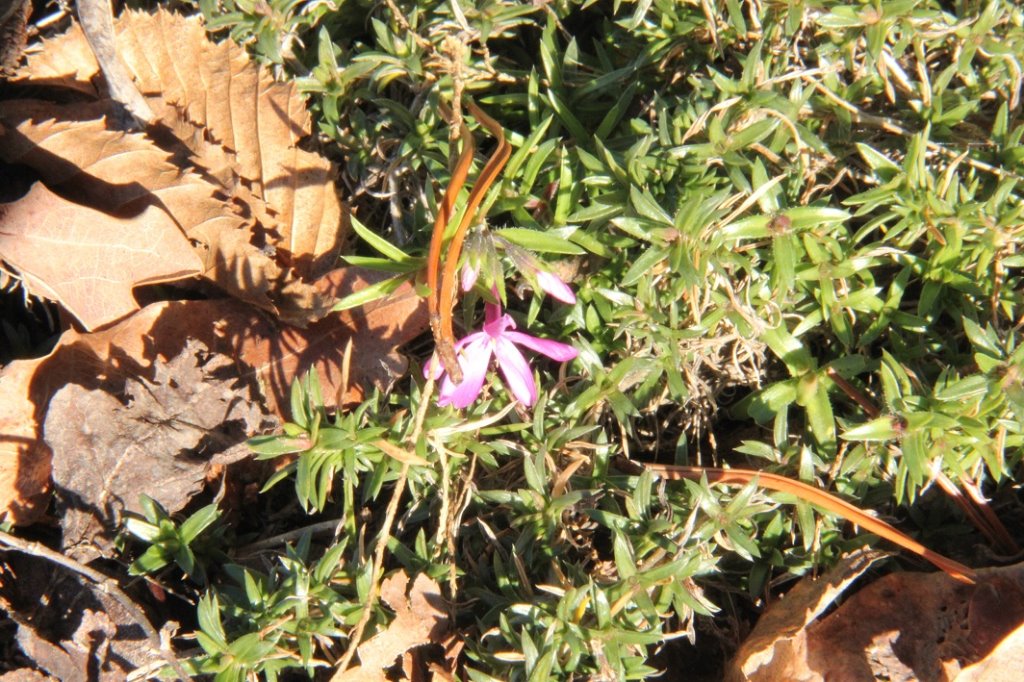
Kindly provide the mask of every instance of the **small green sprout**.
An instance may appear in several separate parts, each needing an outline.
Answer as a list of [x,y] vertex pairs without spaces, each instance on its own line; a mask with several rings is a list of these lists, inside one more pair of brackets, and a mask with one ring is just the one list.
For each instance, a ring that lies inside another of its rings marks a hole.
[[140,498],[144,518],[130,517],[125,520],[125,529],[137,538],[152,545],[130,565],[129,574],[142,575],[155,573],[173,562],[189,577],[204,585],[206,581],[206,573],[202,561],[197,561],[196,551],[201,549],[200,555],[208,555],[212,549],[209,542],[196,543],[197,538],[218,520],[220,512],[215,504],[208,505],[200,509],[179,525],[158,502],[143,494]]

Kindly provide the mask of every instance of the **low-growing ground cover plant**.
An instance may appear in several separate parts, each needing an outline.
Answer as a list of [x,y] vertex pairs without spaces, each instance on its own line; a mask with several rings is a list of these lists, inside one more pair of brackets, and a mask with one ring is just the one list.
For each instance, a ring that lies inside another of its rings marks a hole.
[[[386,272],[388,278],[337,303],[354,309],[412,280],[435,307],[434,338],[407,349],[416,366],[389,392],[376,392],[349,410],[328,410],[315,372],[296,382],[284,431],[250,441],[253,452],[278,466],[246,514],[227,522],[205,506],[178,525],[153,503],[122,543],[132,569],[196,602],[187,669],[222,680],[275,679],[285,671],[339,681],[373,674],[371,641],[389,667],[403,654],[444,680],[642,680],[673,664],[669,679],[716,674],[766,600],[799,576],[827,567],[852,548],[877,542],[803,500],[756,484],[724,489],[704,479],[675,481],[622,462],[758,469],[813,485],[882,515],[929,547],[969,565],[983,562],[967,518],[940,491],[985,495],[1004,516],[1018,513],[1024,406],[1021,265],[1024,12],[1013,2],[706,2],[644,1],[317,2],[197,0],[209,32],[235,40],[307,94],[323,150],[336,162],[359,240],[347,263]],[[422,632],[411,626],[405,590],[387,582],[397,576],[426,576],[407,597],[423,599]],[[1015,540],[985,511],[990,543],[1009,554]],[[440,320],[454,309],[454,337]]]

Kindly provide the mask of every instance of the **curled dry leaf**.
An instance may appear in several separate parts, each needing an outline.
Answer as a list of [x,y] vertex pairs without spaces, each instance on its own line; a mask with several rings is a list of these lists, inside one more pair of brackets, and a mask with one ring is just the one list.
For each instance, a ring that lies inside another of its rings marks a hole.
[[198,274],[203,266],[185,237],[164,211],[154,206],[147,207],[134,217],[121,219],[71,202],[56,195],[37,182],[26,196],[13,203],[0,205],[0,256],[19,271],[30,290],[59,302],[89,330],[106,325],[139,309],[131,291],[133,286],[174,280]]
[[[978,670],[978,664],[998,655],[999,660],[1022,660],[1015,633],[1024,623],[1024,564],[977,571],[977,583],[969,586],[943,573],[901,573],[886,575],[859,591],[833,612],[819,619],[821,613],[873,560],[871,554],[856,554],[841,561],[834,570],[815,581],[807,577],[763,616],[732,662],[727,680],[873,680],[877,679],[952,680],[965,668]],[[972,679],[966,670],[964,679]]]
[[[349,229],[334,187],[330,162],[297,146],[310,132],[310,117],[294,85],[275,82],[267,70],[252,63],[241,48],[229,41],[214,44],[207,39],[201,21],[161,10],[153,14],[125,11],[115,24],[117,50],[159,121],[160,130],[150,129],[151,137],[110,130],[116,107],[93,88],[90,80],[100,71],[79,28],[44,43],[19,73],[21,84],[43,83],[88,95],[91,101],[60,108],[51,103],[13,100],[0,103],[0,120],[10,130],[0,142],[2,158],[33,166],[47,182],[83,192],[112,210],[131,210],[135,201],[163,206],[201,250],[207,277],[231,293],[297,323],[319,318],[328,309],[317,298],[311,282],[332,268]],[[103,189],[123,190],[108,198]],[[92,188],[80,189],[81,181],[91,181]]]
[[64,551],[77,560],[85,563],[108,550],[125,511],[143,512],[137,496],[141,490],[151,491],[151,496],[172,514],[180,510],[202,487],[209,469],[217,463],[225,464],[246,454],[245,439],[273,429],[279,424],[261,409],[258,390],[239,378],[234,364],[227,356],[210,354],[203,343],[191,339],[177,356],[166,362],[157,358],[152,369],[153,378],[129,377],[120,395],[71,383],[58,390],[50,401],[44,423],[45,442],[52,452],[52,479],[57,492]]
[[[119,395],[131,377],[152,377],[158,362],[167,363],[181,352],[189,338],[198,340],[211,350],[233,358],[236,378],[255,377],[261,387],[269,410],[285,419],[291,380],[312,368],[318,372],[329,405],[341,388],[343,403],[358,401],[372,385],[385,386],[406,367],[396,349],[427,329],[425,304],[410,285],[404,285],[388,298],[361,309],[333,313],[304,329],[283,327],[250,306],[231,299],[155,303],[105,330],[84,335],[71,329],[63,334],[56,349],[46,358],[13,362],[0,371],[0,515],[6,510],[17,523],[30,523],[44,507],[51,468],[51,451],[42,438],[41,428],[54,393],[70,383]],[[331,272],[316,283],[317,291],[330,298],[343,296],[374,281],[380,275],[349,268]],[[353,346],[349,387],[340,387],[343,349],[350,338]]]
[[[123,681],[132,672],[142,667],[167,660],[154,647],[124,605],[101,588],[85,586],[79,576],[55,566],[43,557],[18,553],[6,553],[0,577],[0,608],[15,626],[14,637],[23,655],[4,662],[12,667],[30,660],[31,664],[53,676],[42,678],[62,681],[71,680]],[[41,605],[66,605],[73,604],[74,608],[40,608]],[[15,680],[19,678],[0,676],[0,680]],[[20,668],[17,672],[27,673],[30,669]]]
[[361,644],[358,648],[360,663],[358,667],[347,670],[339,679],[345,682],[378,682],[385,679],[384,670],[395,664],[396,658],[415,647],[430,643],[440,643],[448,622],[439,585],[425,574],[418,575],[407,598],[406,594],[409,578],[403,570],[383,580],[381,587],[381,598],[396,614],[395,619],[383,630]]

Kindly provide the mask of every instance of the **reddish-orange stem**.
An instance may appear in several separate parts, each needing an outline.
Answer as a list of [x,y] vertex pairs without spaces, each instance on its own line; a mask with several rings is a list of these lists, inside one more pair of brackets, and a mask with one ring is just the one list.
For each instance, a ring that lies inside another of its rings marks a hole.
[[506,142],[503,130],[499,124],[487,115],[474,102],[468,102],[469,111],[498,141],[497,149],[488,160],[471,192],[459,224],[449,244],[442,271],[442,250],[446,228],[454,212],[454,206],[459,192],[464,185],[475,149],[472,137],[464,123],[460,128],[460,135],[463,139],[462,150],[451,182],[439,207],[433,230],[427,266],[427,281],[430,292],[428,303],[430,322],[439,358],[453,381],[457,383],[462,380],[462,373],[454,351],[454,336],[452,312],[454,305],[458,262],[467,229],[474,219],[479,205],[507,162],[511,154],[511,146]]
[[470,168],[475,150],[473,138],[466,125],[462,123],[460,127],[460,135],[462,146],[459,158],[450,183],[438,208],[438,213],[435,220],[427,263],[427,283],[429,288],[428,305],[429,319],[439,358],[453,380],[457,383],[462,380],[461,369],[454,354],[453,341],[446,343],[442,333],[440,310],[440,292],[439,279],[442,249],[445,231],[454,211],[454,206],[459,193],[464,185]]
[[699,480],[705,476],[709,483],[744,485],[754,482],[761,487],[792,494],[808,502],[840,516],[924,558],[958,581],[974,584],[976,575],[972,569],[930,550],[883,521],[874,517],[845,501],[810,485],[775,474],[751,470],[710,468],[652,464],[644,464],[651,471],[667,479],[682,479]]
[[506,164],[511,154],[511,147],[506,141],[502,127],[485,113],[473,102],[468,101],[468,110],[497,140],[497,148],[488,160],[471,192],[460,223],[449,244],[439,295],[441,336],[445,341],[454,343],[453,314],[457,277],[457,266],[467,231],[475,218],[478,207]]

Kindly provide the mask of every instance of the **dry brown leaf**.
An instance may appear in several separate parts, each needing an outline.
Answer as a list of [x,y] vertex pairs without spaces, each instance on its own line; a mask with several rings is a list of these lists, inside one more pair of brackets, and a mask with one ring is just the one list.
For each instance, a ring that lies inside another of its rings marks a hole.
[[[311,132],[310,118],[304,102],[292,83],[276,83],[266,68],[254,66],[243,50],[229,40],[215,44],[207,39],[199,17],[185,17],[161,10],[153,14],[127,11],[116,21],[117,49],[160,121],[187,145],[198,163],[223,182],[228,193],[242,182],[273,211],[277,224],[273,246],[280,251],[284,262],[303,280],[314,279],[331,268],[349,229],[334,189],[330,164],[323,158],[299,148],[297,143]],[[31,56],[19,75],[30,81],[64,82],[78,90],[99,71],[95,59],[83,54],[84,37],[79,30],[53,42],[55,48]],[[220,165],[230,163],[233,179]]]
[[[121,322],[99,332],[84,335],[71,330],[64,333],[56,349],[46,358],[13,362],[0,372],[0,515],[6,510],[17,523],[30,523],[45,506],[51,454],[41,435],[42,423],[53,394],[70,383],[118,394],[129,377],[151,376],[157,361],[167,362],[179,354],[189,338],[196,339],[212,350],[237,360],[237,377],[255,376],[263,389],[270,410],[285,418],[291,380],[313,367],[318,372],[328,404],[332,405],[341,379],[341,355],[348,339],[353,341],[350,385],[342,397],[344,403],[357,402],[371,385],[386,386],[406,365],[396,349],[427,329],[425,304],[410,285],[404,285],[390,297],[360,309],[331,314],[306,329],[282,327],[249,306],[232,299],[154,303]],[[332,297],[346,295],[378,279],[380,275],[351,268],[331,272],[315,284],[321,292]]]
[[4,663],[15,665],[28,660],[58,680],[96,680],[100,682],[123,681],[130,672],[163,659],[160,652],[155,650],[124,605],[102,590],[85,588],[77,577],[37,556],[7,554],[0,582],[0,608],[17,626],[15,637],[23,655]]
[[52,452],[52,476],[57,495],[63,550],[83,563],[107,553],[124,511],[142,513],[137,495],[144,490],[172,514],[180,510],[202,487],[210,467],[247,456],[246,438],[271,430],[280,423],[262,412],[258,391],[238,379],[234,363],[224,355],[209,354],[203,343],[190,339],[179,354],[166,363],[157,358],[151,379],[129,377],[121,395],[70,383],[57,391],[50,401],[44,424],[45,442]]
[[728,680],[859,680],[892,679],[935,681],[954,679],[964,667],[997,655],[1020,660],[1020,651],[996,649],[998,644],[1024,624],[1024,565],[978,570],[976,585],[963,584],[942,573],[901,573],[887,575],[857,592],[832,613],[818,620],[820,613],[849,583],[850,565],[843,564],[838,574],[831,573],[817,582],[838,586],[828,594],[806,579],[790,592],[797,593],[797,599],[784,598],[764,615],[731,664]]
[[730,663],[726,679],[733,682],[745,680],[790,680],[794,682],[817,679],[806,665],[806,628],[838,598],[851,584],[874,564],[886,556],[883,552],[862,549],[845,556],[826,574],[815,579],[804,578],[761,617]]
[[117,218],[71,202],[53,193],[42,184],[36,183],[26,196],[13,203],[0,205],[0,258],[17,270],[31,293],[58,301],[89,330],[104,326],[139,309],[131,291],[135,286],[182,279],[200,273],[202,265],[188,241],[164,211],[151,205],[132,218]]
[[[271,298],[275,288],[285,284],[285,270],[255,244],[266,238],[251,220],[235,212],[219,193],[218,187],[191,172],[179,170],[170,156],[142,134],[108,130],[105,117],[110,103],[59,106],[36,100],[0,101],[0,121],[8,128],[0,131],[0,159],[33,167],[51,187],[58,188],[77,200],[120,215],[136,213],[153,205],[166,211],[188,237],[196,241],[205,276],[236,297],[268,310],[278,310]],[[296,282],[302,290],[291,293],[291,304],[309,311],[321,307],[310,286]]]
[[401,570],[382,581],[380,598],[396,613],[396,617],[385,629],[361,644],[357,649],[361,665],[346,671],[340,678],[344,682],[377,682],[385,679],[384,670],[395,664],[397,658],[411,649],[424,644],[440,642],[448,621],[439,585],[425,574],[418,575],[407,598],[406,594],[410,578]]
[[14,82],[30,79],[34,85],[58,87],[73,90],[98,99],[99,94],[90,77],[99,71],[99,67],[79,25],[74,22],[65,33],[42,40],[26,47],[27,63],[16,73]]
[[985,659],[963,669],[955,676],[955,682],[1019,682],[1024,666],[1024,623],[1005,637]]

